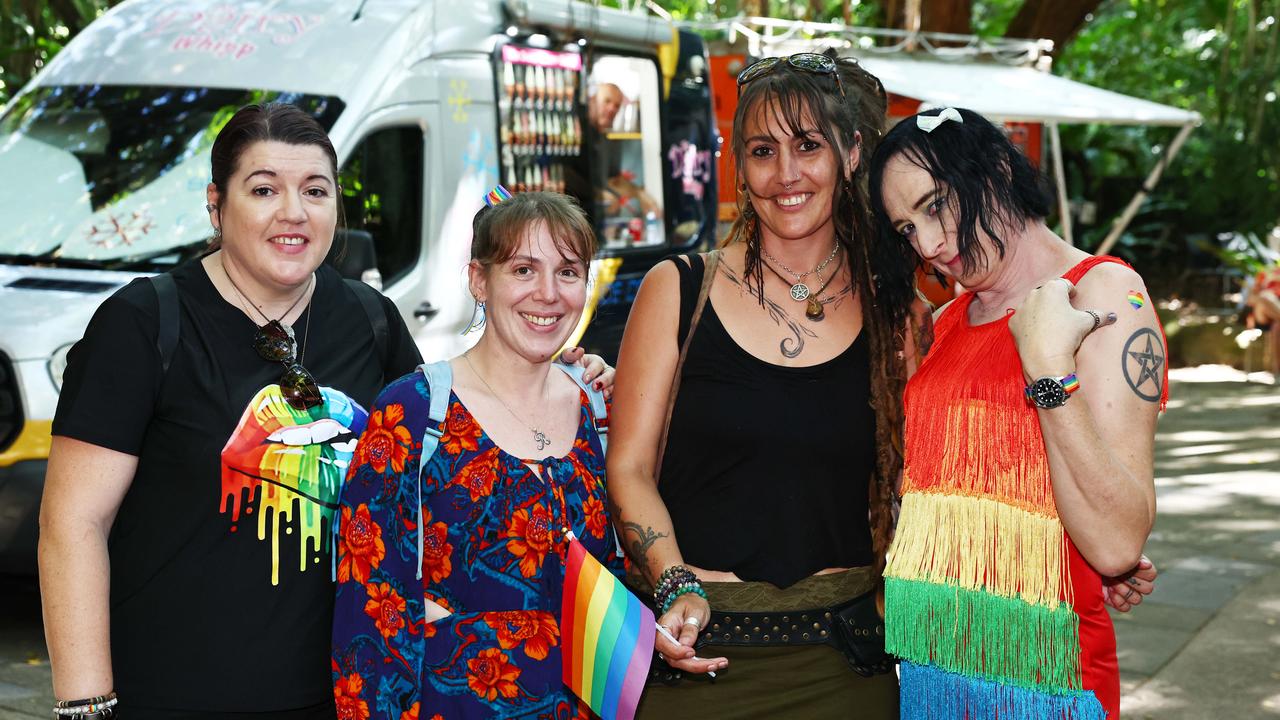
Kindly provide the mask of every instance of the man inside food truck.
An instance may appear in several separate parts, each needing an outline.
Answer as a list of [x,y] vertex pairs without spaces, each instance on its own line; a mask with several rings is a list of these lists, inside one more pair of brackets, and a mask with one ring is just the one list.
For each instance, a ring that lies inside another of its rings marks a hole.
[[[609,135],[618,132],[637,134],[639,127],[638,116],[634,108],[635,103],[629,103],[623,90],[615,83],[591,81],[588,85],[588,122],[589,146],[594,148],[597,163],[602,163],[603,177],[607,178],[606,188],[598,199],[607,218],[636,217],[652,214],[661,218],[661,206],[641,187],[643,169],[633,169],[624,154],[623,147]],[[630,118],[619,131],[618,114],[627,105],[632,106],[624,119]]]

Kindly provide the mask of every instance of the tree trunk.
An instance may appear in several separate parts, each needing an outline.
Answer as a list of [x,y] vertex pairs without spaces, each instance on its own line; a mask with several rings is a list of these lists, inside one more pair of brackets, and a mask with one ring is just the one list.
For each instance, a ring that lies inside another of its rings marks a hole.
[[930,0],[922,3],[922,10],[920,18],[920,30],[927,32],[933,32],[959,34],[971,34],[972,0]]
[[1055,52],[1063,48],[1083,25],[1087,16],[1101,4],[1101,0],[1026,0],[1006,30],[1005,36],[1010,38],[1047,39],[1054,41]]

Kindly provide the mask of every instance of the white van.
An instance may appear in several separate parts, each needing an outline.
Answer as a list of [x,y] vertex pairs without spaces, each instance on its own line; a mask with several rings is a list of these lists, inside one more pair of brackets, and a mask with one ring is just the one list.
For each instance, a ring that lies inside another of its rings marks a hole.
[[381,287],[402,311],[427,360],[460,353],[473,306],[464,284],[472,218],[488,190],[500,181],[513,191],[555,189],[579,196],[602,238],[588,315],[575,340],[611,357],[640,277],[660,258],[707,243],[714,233],[716,136],[703,41],[663,20],[565,0],[344,0],[128,0],[90,24],[0,114],[0,572],[34,570],[37,512],[50,441],[50,429],[66,355],[101,301],[136,276],[160,271],[199,256],[210,234],[204,199],[211,143],[222,125],[240,105],[270,100],[291,102],[311,112],[329,132],[338,151],[348,250],[339,269]]

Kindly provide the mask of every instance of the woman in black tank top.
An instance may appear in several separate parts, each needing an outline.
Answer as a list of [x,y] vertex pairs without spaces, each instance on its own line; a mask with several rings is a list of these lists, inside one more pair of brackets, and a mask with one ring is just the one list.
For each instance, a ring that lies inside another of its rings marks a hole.
[[[755,64],[739,77],[740,98],[733,126],[742,211],[723,250],[710,255],[673,258],[650,271],[636,299],[621,349],[612,420],[608,487],[620,536],[642,583],[654,588],[660,621],[681,643],[658,638],[657,648],[670,664],[646,690],[639,717],[860,717],[897,717],[897,679],[864,648],[839,643],[839,611],[865,611],[858,627],[875,628],[875,594],[890,533],[893,481],[901,465],[901,392],[905,377],[904,353],[914,355],[909,322],[914,259],[897,249],[873,248],[860,162],[865,146],[879,137],[886,101],[878,82],[851,62],[837,64],[815,55]],[[706,671],[717,671],[716,683],[706,682]]]

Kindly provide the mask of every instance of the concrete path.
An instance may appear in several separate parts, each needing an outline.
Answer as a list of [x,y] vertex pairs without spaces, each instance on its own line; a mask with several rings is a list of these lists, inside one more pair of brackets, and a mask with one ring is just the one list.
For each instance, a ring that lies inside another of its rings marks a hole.
[[[1155,595],[1127,616],[1115,614],[1124,692],[1121,709],[1126,718],[1177,720],[1280,718],[1280,386],[1259,382],[1245,383],[1243,375],[1221,367],[1175,371],[1169,410],[1160,421],[1156,457],[1158,519],[1146,549],[1161,571]],[[1271,381],[1270,376],[1254,375],[1255,380]]]
[[[1209,368],[1175,371],[1170,407],[1159,426],[1156,456],[1158,519],[1146,551],[1162,570],[1155,596],[1129,614],[1116,616],[1123,689],[1122,712],[1134,720],[1236,720],[1280,718],[1280,389],[1269,376],[1252,375],[1253,383],[1228,368]],[[52,703],[48,661],[40,628],[39,597],[32,581],[0,577],[0,720],[44,720]]]

